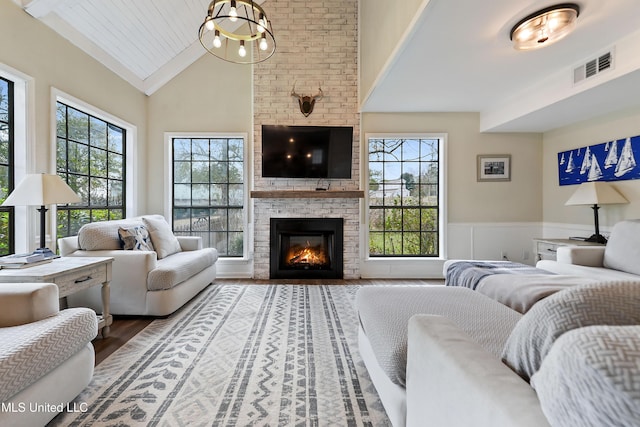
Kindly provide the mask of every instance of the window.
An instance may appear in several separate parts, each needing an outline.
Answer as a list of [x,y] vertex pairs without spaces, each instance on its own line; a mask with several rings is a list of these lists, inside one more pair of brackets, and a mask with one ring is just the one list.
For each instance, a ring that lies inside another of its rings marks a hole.
[[369,253],[371,257],[439,257],[440,233],[439,227],[441,211],[440,200],[440,151],[443,141],[442,137],[369,137],[368,141],[369,157],[369,208],[368,212],[369,222],[368,238],[369,242]]
[[178,235],[202,236],[203,246],[216,248],[221,256],[242,257],[244,252],[244,137],[226,137],[200,138],[175,138],[171,139],[173,166],[172,201],[173,232]]
[[[14,188],[14,94],[13,82],[0,77],[0,203],[4,201]],[[0,206],[0,255],[7,255],[15,252],[14,208]]]
[[56,124],[57,140],[56,171],[82,199],[81,203],[70,205],[57,205],[57,234],[58,238],[77,234],[80,227],[89,222],[124,218],[126,214],[125,209],[125,200],[126,130],[118,126],[65,104],[57,101]]

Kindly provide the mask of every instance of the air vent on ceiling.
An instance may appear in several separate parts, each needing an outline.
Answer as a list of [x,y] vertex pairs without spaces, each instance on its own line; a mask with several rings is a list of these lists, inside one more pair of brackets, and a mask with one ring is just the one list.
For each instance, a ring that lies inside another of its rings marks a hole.
[[582,64],[574,69],[574,84],[578,83],[586,79],[593,77],[606,70],[612,68],[613,64],[613,50],[610,51],[603,54]]

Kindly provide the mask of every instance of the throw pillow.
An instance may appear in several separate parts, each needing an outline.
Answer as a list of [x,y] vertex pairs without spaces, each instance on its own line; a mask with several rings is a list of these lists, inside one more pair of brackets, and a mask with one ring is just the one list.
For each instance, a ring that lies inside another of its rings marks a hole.
[[628,426],[637,425],[640,418],[640,391],[637,386],[637,380],[640,376],[640,326],[592,326],[569,331],[558,339],[543,362],[540,369],[531,379],[531,383],[537,394],[543,411],[552,426]]
[[143,224],[140,220],[134,218],[130,219],[103,221],[97,221],[83,225],[78,232],[78,242],[80,249],[88,251],[99,250],[118,250],[122,249],[122,243],[118,231],[119,227],[127,228]]
[[564,333],[577,328],[594,325],[636,325],[640,323],[640,283],[628,281],[612,281],[607,282],[579,285],[556,293],[535,304],[518,322],[508,338],[502,353],[502,361],[527,381],[539,370],[542,363],[555,341]]
[[148,231],[146,227],[142,225],[125,228],[120,226],[118,230],[119,236],[122,241],[124,250],[154,251],[154,248]]
[[612,230],[607,244],[604,251],[603,264],[606,268],[618,270],[633,274],[640,275],[640,265],[637,261],[640,257],[640,248],[638,236],[640,235],[640,220],[625,220],[615,224]]
[[181,247],[171,228],[164,218],[159,216],[146,216],[142,218],[144,224],[149,231],[150,237],[159,259],[161,259],[173,254],[181,251]]

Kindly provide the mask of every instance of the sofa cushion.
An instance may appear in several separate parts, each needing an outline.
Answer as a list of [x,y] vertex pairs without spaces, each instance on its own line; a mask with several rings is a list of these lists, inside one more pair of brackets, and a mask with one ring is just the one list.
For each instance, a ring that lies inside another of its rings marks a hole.
[[162,216],[155,215],[153,216],[146,216],[142,218],[143,223],[149,231],[153,245],[158,255],[158,259],[162,259],[168,256],[181,251],[181,248],[179,242],[168,223]]
[[119,227],[119,236],[123,243],[123,250],[134,250],[155,251],[148,231],[144,225],[137,225],[130,227]]
[[0,328],[0,402],[6,402],[10,397],[38,380],[80,350],[97,335],[97,319],[95,313],[91,309],[83,308],[74,308],[60,311],[57,315],[35,322],[19,326]]
[[370,343],[379,365],[392,382],[405,387],[406,375],[408,327],[409,319],[416,314],[427,314],[444,316],[466,333],[483,348],[498,359],[502,348],[510,332],[522,315],[504,305],[468,288],[438,286],[440,285],[415,287],[403,286],[376,286],[359,288],[356,297],[356,304],[362,328]]
[[120,227],[127,228],[142,225],[142,221],[138,218],[118,220],[103,221],[88,223],[81,227],[78,233],[78,242],[80,249],[89,251],[96,250],[118,250],[122,249],[122,242],[120,239],[118,231]]
[[640,264],[638,261],[640,258],[640,220],[626,220],[615,224],[605,248],[603,264],[606,268],[623,271],[629,273],[640,275]]
[[614,281],[581,285],[561,291],[546,298],[534,305],[517,324],[509,336],[502,353],[502,361],[527,381],[538,371],[542,362],[557,339],[566,332],[577,328],[594,325],[631,325],[640,323],[640,282]]
[[59,294],[58,287],[52,283],[0,283],[0,327],[5,327],[21,325],[41,320],[58,313],[59,309]]
[[591,326],[567,332],[557,340],[544,360],[540,369],[530,380],[537,393],[543,411],[552,426],[628,426],[637,425],[640,418],[640,390],[637,385],[640,374],[640,326]]
[[217,251],[211,247],[193,251],[187,251],[176,253],[166,258],[158,260],[158,264],[156,268],[149,272],[147,278],[147,288],[151,291],[169,289],[181,283],[217,262]]

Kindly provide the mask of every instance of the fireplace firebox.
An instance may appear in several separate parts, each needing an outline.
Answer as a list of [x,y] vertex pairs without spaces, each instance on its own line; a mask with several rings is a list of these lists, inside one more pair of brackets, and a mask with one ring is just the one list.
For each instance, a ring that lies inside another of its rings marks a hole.
[[343,218],[271,218],[270,239],[270,278],[275,279],[341,279],[343,275]]

